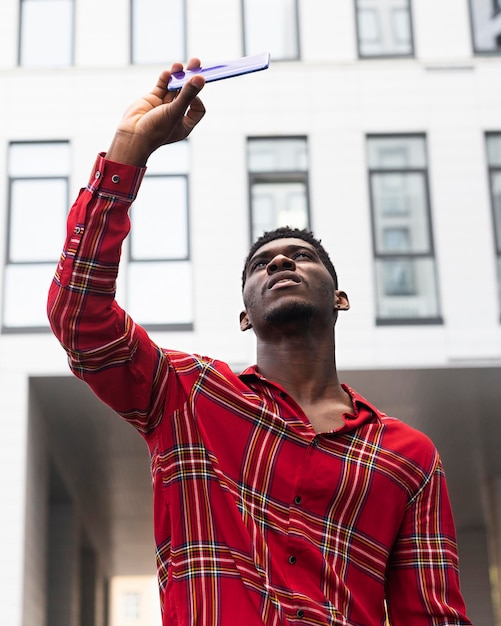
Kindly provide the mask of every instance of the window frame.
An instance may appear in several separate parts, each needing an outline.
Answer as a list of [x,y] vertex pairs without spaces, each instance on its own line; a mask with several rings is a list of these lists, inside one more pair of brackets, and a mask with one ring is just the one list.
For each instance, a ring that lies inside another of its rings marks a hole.
[[[488,154],[488,141],[489,137],[498,137],[501,141],[501,130],[499,131],[489,131],[485,133],[485,141],[487,168],[487,173],[489,189],[489,195],[491,210],[492,228],[493,236],[494,252],[496,263],[498,286],[498,301],[500,321],[501,323],[501,235],[498,242],[498,235],[497,237],[498,227],[495,209],[495,205],[493,189],[493,174],[499,173],[501,176],[501,165],[490,165]],[[501,222],[499,225],[499,230],[501,230]]]
[[[154,265],[155,264],[189,263],[192,270],[193,268],[191,239],[190,235],[191,229],[190,206],[190,177],[188,172],[171,174],[155,172],[153,173],[146,173],[145,178],[152,178],[163,179],[172,178],[183,179],[185,182],[186,200],[185,204],[186,212],[186,231],[187,237],[186,256],[173,256],[145,258],[133,258],[132,246],[133,230],[131,227],[130,239],[127,243],[126,258],[127,263],[124,269],[126,275],[125,308],[128,312],[131,307],[131,286],[130,271],[132,267],[138,267],[141,265],[146,268],[148,264]],[[135,321],[148,331],[177,332],[194,330],[195,323],[194,316],[192,320],[188,322],[146,322],[134,316]],[[191,290],[191,299],[193,302],[193,283],[190,288]],[[134,208],[134,203],[131,208],[131,220]]]
[[[17,53],[17,66],[36,69],[45,69],[54,67],[50,65],[46,66],[44,65],[40,66],[22,65],[23,39],[23,4],[25,4],[25,0],[19,0],[18,38]],[[71,49],[69,61],[67,65],[57,66],[63,68],[75,66],[76,30],[76,0],[69,0],[72,5],[71,30]],[[30,144],[35,142],[26,142]]]
[[[299,0],[293,0],[294,4],[294,13],[293,17],[295,21],[296,29],[296,56],[286,57],[277,57],[272,54],[273,62],[295,62],[302,59],[301,46],[301,24],[299,4]],[[247,42],[245,10],[245,5],[248,0],[241,0],[240,4],[241,14],[242,51],[243,55],[247,55],[256,53],[259,51],[247,51]]]
[[[8,195],[7,199],[5,249],[3,273],[0,334],[23,334],[46,333],[51,332],[48,320],[46,325],[12,326],[5,324],[6,306],[8,295],[6,291],[6,283],[5,279],[8,268],[12,266],[52,266],[55,273],[60,254],[60,249],[53,260],[48,261],[38,260],[11,261],[11,254],[12,245],[11,238],[12,213],[13,209],[12,203],[13,197],[12,189],[15,181],[24,180],[60,180],[65,182],[66,192],[65,213],[63,217],[65,227],[70,199],[70,182],[71,174],[70,163],[68,163],[68,174],[64,176],[59,174],[46,176],[29,174],[12,176],[9,171],[7,177],[7,185]],[[12,146],[19,145],[64,144],[71,148],[70,140],[55,139],[57,140],[16,140],[8,143],[8,163],[10,159],[10,151]],[[61,241],[61,250],[65,242]]]
[[246,141],[247,163],[248,187],[248,223],[250,244],[252,245],[255,240],[253,234],[254,229],[253,212],[252,193],[253,185],[257,183],[266,183],[264,184],[297,182],[304,184],[305,189],[307,226],[305,228],[312,230],[312,222],[309,175],[310,170],[309,165],[303,170],[277,170],[271,171],[267,170],[259,172],[251,170],[249,166],[249,144],[255,141],[277,141],[304,140],[308,152],[308,139],[306,135],[289,135],[287,136],[248,136]]
[[[491,50],[486,50],[478,49],[476,43],[475,17],[473,4],[476,0],[468,0],[468,4],[470,31],[472,50],[474,55],[487,57],[492,56],[497,56],[501,55],[501,29],[499,34],[500,42],[499,47]],[[501,13],[501,7],[496,8],[496,4],[497,0],[492,0],[492,17],[495,18]]]
[[[135,49],[138,49],[135,45],[133,21],[134,21],[134,7],[135,3],[141,0],[129,0],[129,64],[140,66],[156,63],[165,65],[167,59],[158,59],[155,61],[135,61]],[[186,0],[180,0],[182,7],[182,37],[183,41],[182,46],[182,50],[180,58],[170,59],[170,62],[186,59],[187,57],[188,20],[187,15],[187,4]]]
[[[408,168],[396,167],[384,168],[371,166],[367,159],[367,175],[370,210],[371,235],[373,252],[375,277],[376,297],[383,291],[383,284],[379,284],[377,273],[377,261],[413,261],[421,259],[432,259],[435,279],[435,295],[438,313],[434,316],[425,317],[391,318],[382,316],[376,310],[376,326],[430,325],[438,325],[444,322],[441,312],[441,303],[433,232],[430,187],[429,180],[429,162],[427,151],[426,135],[422,133],[414,133],[366,133],[366,146],[368,146],[371,140],[384,139],[423,139],[426,161],[426,167],[417,167],[413,166]],[[405,252],[400,251],[388,252],[379,252],[378,248],[375,205],[372,182],[373,176],[382,174],[419,174],[422,178],[425,192],[428,246],[428,252]]]
[[370,55],[362,54],[361,47],[361,41],[358,17],[358,4],[359,0],[354,0],[353,4],[354,16],[355,32],[357,47],[357,56],[359,60],[398,59],[404,59],[415,58],[416,54],[415,47],[414,32],[413,11],[412,0],[406,0],[408,4],[409,23],[410,35],[410,52],[406,53],[386,53]]

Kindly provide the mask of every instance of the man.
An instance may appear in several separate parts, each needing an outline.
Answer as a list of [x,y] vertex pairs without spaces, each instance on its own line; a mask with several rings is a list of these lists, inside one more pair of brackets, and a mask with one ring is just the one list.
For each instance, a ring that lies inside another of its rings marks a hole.
[[[50,292],[48,309],[52,328],[66,350],[72,370],[142,434],[150,450],[154,495],[154,519],[158,574],[164,625],[189,626],[326,625],[381,626],[387,617],[393,626],[469,625],[459,587],[455,533],[443,472],[436,449],[424,435],[379,411],[357,393],[339,382],[336,369],[334,328],[339,311],[349,308],[347,294],[338,289],[336,272],[325,250],[311,233],[284,228],[264,235],[252,248],[244,267],[241,330],[253,329],[257,338],[257,364],[237,376],[224,362],[157,347],[114,301],[114,287],[122,242],[129,230],[128,210],[137,193],[148,157],[159,146],[186,138],[206,112],[198,96],[205,80],[196,75],[177,95],[166,91],[170,73],[163,72],[152,92],[129,107],[106,155],[99,155],[89,184],[80,194],[69,215],[67,240]],[[171,72],[183,67],[174,63]]]

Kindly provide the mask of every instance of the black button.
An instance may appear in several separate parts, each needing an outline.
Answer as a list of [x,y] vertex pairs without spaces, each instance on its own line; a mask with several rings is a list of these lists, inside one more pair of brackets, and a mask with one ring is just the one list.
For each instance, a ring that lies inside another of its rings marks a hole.
[[294,502],[296,505],[300,505],[302,501],[302,497],[298,495],[294,498]]
[[280,397],[282,398],[286,398],[287,394],[283,391],[280,392]]
[[304,610],[300,609],[299,608],[296,612],[296,616],[301,619],[302,618],[304,617]]
[[292,555],[288,558],[290,564],[295,564],[297,560],[296,556]]

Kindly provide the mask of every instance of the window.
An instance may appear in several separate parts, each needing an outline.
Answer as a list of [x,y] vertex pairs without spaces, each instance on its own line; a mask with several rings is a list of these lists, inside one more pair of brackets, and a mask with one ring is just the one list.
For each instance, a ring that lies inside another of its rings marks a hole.
[[140,621],[141,613],[142,595],[138,592],[127,591],[122,594],[121,599],[121,617],[122,621],[128,624],[134,624]]
[[131,0],[131,27],[132,49],[131,56],[133,64],[160,63],[165,66],[174,61],[183,61],[186,57],[186,43],[185,0]]
[[307,143],[305,138],[251,138],[248,142],[248,157],[251,227],[252,242],[266,231],[282,226],[309,228],[308,171]]
[[497,260],[498,280],[498,299],[501,310],[501,133],[487,134],[487,151],[488,157],[491,201],[493,213],[495,241],[495,248]]
[[368,140],[368,154],[373,233],[373,241],[376,269],[377,311],[377,322],[381,324],[410,323],[441,323],[439,311],[429,200],[425,138],[421,136],[370,136]]
[[269,51],[273,60],[295,60],[299,58],[298,9],[296,0],[275,0],[271,2],[267,0],[243,0],[243,6],[244,44],[245,54],[254,54]]
[[64,67],[73,64],[74,0],[21,0],[20,37],[19,64],[28,67]]
[[501,0],[470,0],[470,9],[472,26],[474,50],[478,53],[495,53],[501,51]]
[[127,268],[126,295],[126,309],[136,321],[149,328],[170,329],[191,329],[193,320],[192,301],[192,281],[189,243],[188,178],[189,144],[185,141],[171,145],[169,150],[155,152],[148,161],[148,172],[144,179],[138,196],[131,209],[132,226],[129,241],[129,262]]
[[411,21],[410,0],[356,0],[356,10],[358,38],[359,57],[404,56],[409,56],[413,54],[412,26]]
[[17,142],[10,144],[8,160],[9,190],[7,258],[5,269],[2,326],[3,332],[8,332],[47,329],[46,304],[47,293],[64,241],[68,199],[69,165],[69,144],[65,142],[42,142],[32,143]]

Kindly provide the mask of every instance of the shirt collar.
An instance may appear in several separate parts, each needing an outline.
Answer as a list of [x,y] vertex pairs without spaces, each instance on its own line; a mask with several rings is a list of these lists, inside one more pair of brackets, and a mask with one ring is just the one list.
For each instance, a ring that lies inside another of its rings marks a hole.
[[[343,383],[342,388],[350,395],[353,405],[353,412],[344,414],[345,420],[345,426],[336,432],[345,432],[356,428],[365,423],[375,419],[380,421],[384,414],[368,401],[363,396],[347,385]],[[260,381],[271,386],[280,387],[277,384],[264,378],[257,369],[257,365],[252,365],[243,370],[239,376],[241,380],[247,383],[254,381]]]

